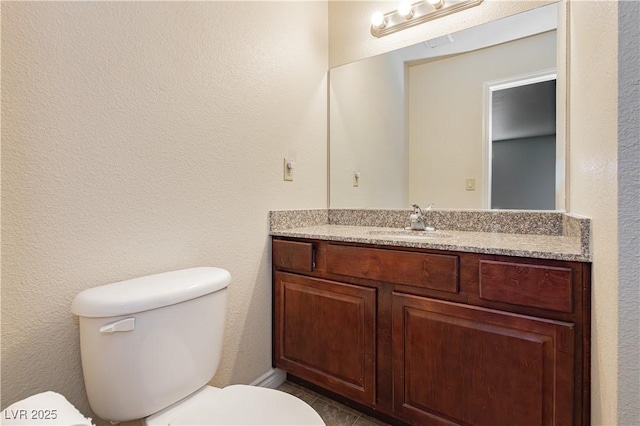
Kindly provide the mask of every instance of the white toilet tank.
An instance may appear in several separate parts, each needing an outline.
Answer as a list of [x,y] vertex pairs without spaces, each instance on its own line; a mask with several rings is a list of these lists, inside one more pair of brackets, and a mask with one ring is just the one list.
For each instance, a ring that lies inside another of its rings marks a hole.
[[231,278],[229,271],[213,267],[198,267],[143,277],[87,289],[77,295],[72,304],[72,312],[79,316],[82,365],[86,389],[91,408],[97,416],[110,421],[126,421],[146,417],[182,399],[206,384],[216,372],[220,358],[226,315],[226,290]]

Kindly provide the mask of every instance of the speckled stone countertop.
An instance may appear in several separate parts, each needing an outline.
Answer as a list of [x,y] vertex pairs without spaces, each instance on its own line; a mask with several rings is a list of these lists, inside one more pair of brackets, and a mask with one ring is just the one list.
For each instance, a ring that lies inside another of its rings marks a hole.
[[294,210],[288,211],[272,211],[270,215],[271,235],[289,237],[443,250],[574,261],[591,261],[590,242],[590,219],[559,212],[485,211],[475,210],[439,210],[430,212],[426,222],[436,226],[437,231],[433,233],[403,230],[408,224],[409,210]]

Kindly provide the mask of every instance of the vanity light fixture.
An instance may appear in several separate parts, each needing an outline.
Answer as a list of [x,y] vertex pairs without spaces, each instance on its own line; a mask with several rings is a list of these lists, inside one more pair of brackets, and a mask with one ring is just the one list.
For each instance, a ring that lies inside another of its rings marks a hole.
[[385,28],[387,22],[385,17],[382,12],[377,12],[373,13],[371,20],[372,28],[381,29]]
[[378,12],[374,13],[371,20],[371,34],[376,37],[380,37],[401,30],[441,17],[472,7],[479,5],[484,0],[423,0],[412,4],[407,1],[400,2],[397,10],[386,13]]
[[398,6],[397,12],[403,17],[407,20],[411,19],[413,17],[414,13],[412,4],[408,1],[401,1]]

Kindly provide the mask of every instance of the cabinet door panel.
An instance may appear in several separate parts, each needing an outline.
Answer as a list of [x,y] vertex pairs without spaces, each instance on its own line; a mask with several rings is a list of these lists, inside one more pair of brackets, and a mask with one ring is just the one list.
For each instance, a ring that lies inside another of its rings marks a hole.
[[295,375],[358,401],[371,405],[375,404],[375,317],[376,289],[368,288],[282,273],[276,273],[275,300],[275,365]]
[[408,295],[393,293],[394,410],[402,417],[416,424],[521,425],[570,425],[573,421],[573,345],[574,328],[572,324],[535,318]]

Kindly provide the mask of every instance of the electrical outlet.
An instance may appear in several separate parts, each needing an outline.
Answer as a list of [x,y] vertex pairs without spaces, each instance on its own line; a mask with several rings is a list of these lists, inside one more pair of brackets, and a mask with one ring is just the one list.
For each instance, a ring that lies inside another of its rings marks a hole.
[[284,158],[284,166],[283,170],[284,174],[284,180],[287,181],[293,181],[293,171],[295,167],[295,162],[287,159],[288,158]]

